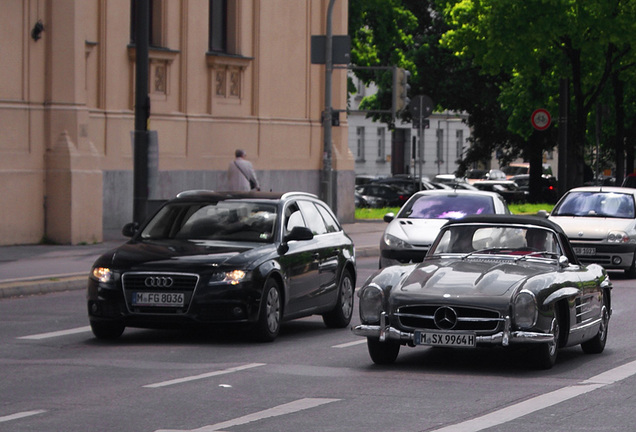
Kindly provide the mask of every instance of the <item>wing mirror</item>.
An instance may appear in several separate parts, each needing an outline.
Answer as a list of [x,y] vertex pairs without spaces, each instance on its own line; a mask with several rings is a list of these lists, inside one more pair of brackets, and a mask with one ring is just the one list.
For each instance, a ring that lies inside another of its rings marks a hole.
[[548,218],[550,215],[550,213],[545,210],[541,210],[537,211],[537,216],[543,218]]
[[289,249],[288,242],[293,240],[298,241],[304,241],[313,239],[314,236],[312,231],[306,227],[295,226],[297,227],[292,228],[291,232],[283,238],[283,242],[279,245],[278,249],[278,253],[281,255],[285,254]]
[[122,229],[122,235],[126,237],[133,237],[137,232],[139,228],[139,224],[136,222],[130,222],[132,223],[127,223]]
[[394,220],[395,216],[396,215],[392,212],[389,212],[384,215],[383,220],[388,223]]
[[560,255],[558,259],[558,263],[561,268],[565,268],[565,267],[569,266],[569,259],[564,255]]
[[309,240],[313,239],[314,236],[312,232],[309,228],[305,227],[295,226],[291,231],[284,239],[285,242],[296,240],[296,241]]

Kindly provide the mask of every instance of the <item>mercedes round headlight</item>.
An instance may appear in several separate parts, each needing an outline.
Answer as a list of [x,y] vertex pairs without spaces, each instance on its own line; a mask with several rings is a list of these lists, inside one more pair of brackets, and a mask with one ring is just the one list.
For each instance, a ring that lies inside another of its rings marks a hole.
[[359,308],[361,321],[366,324],[379,323],[381,313],[383,309],[384,292],[377,285],[371,284],[372,285],[365,286],[360,293],[360,299]]
[[534,326],[536,322],[538,311],[535,297],[530,291],[522,291],[516,298],[514,302],[514,321],[517,326],[522,329],[528,329]]
[[400,249],[412,248],[412,245],[407,242],[404,240],[390,234],[385,234],[384,237],[384,241],[387,246],[391,248]]

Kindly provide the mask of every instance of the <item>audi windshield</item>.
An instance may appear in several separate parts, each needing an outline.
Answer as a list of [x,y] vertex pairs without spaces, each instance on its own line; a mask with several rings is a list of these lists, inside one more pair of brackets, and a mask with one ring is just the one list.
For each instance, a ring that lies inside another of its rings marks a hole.
[[239,241],[262,242],[272,242],[277,216],[277,209],[275,205],[241,201],[222,201],[217,203],[175,203],[163,207],[148,224],[140,234],[143,239],[153,240],[172,239]]

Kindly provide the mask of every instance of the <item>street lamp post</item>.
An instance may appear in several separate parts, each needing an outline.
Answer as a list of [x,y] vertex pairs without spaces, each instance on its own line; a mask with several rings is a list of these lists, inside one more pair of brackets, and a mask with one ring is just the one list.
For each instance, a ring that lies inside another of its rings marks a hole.
[[333,195],[332,145],[332,112],[333,114],[332,102],[333,45],[332,14],[335,0],[330,0],[328,7],[327,14],[325,48],[325,108],[323,113],[324,145],[323,161],[322,186],[321,196],[330,207],[335,210]]
[[135,88],[135,112],[133,146],[134,159],[133,188],[133,221],[140,225],[147,216],[147,205],[149,193],[148,171],[148,153],[149,145],[148,122],[150,111],[148,92],[149,58],[149,0],[136,0],[135,5],[136,20],[135,25],[135,59],[136,65]]

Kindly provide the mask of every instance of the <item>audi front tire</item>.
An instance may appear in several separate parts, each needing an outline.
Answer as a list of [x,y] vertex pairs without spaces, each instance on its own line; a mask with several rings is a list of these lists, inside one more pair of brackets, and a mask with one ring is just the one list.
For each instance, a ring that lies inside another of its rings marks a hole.
[[118,322],[108,321],[95,321],[91,320],[90,323],[91,329],[95,337],[99,339],[107,340],[111,340],[116,339],[122,335],[125,329],[124,324]]

